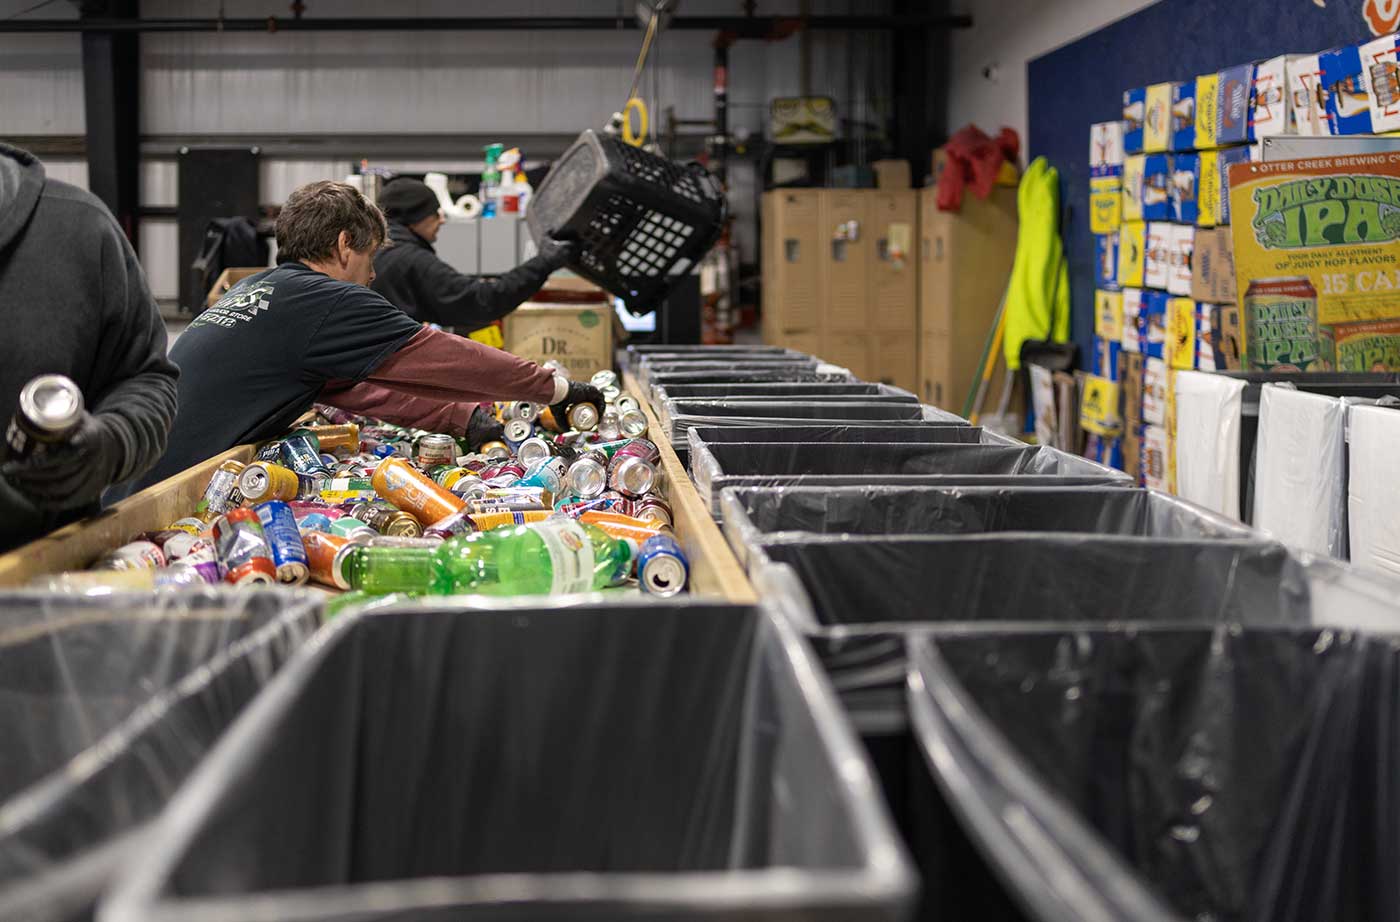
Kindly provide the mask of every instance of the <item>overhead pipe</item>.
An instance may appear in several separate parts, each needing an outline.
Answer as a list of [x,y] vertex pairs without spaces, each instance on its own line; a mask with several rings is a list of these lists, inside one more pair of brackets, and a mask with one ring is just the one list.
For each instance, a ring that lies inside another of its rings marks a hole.
[[[600,17],[448,17],[425,18],[388,17],[335,18],[287,18],[269,17],[262,19],[210,19],[172,18],[135,20],[91,18],[77,19],[0,19],[0,33],[71,33],[290,32],[428,31],[629,31],[641,28],[637,21],[630,18]],[[928,16],[816,16],[803,19],[795,17],[676,17],[669,22],[668,29],[732,32],[740,37],[764,37],[805,28],[828,31],[845,30],[961,29],[972,26],[972,18],[967,14]]]

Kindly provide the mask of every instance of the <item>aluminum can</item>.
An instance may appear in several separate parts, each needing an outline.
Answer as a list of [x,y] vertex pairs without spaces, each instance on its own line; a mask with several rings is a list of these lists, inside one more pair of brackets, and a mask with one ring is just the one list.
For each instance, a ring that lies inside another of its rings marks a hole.
[[314,435],[308,430],[298,430],[283,440],[281,447],[281,459],[284,466],[300,474],[328,476],[330,472],[321,459]]
[[1322,349],[1319,342],[1317,293],[1308,277],[1252,279],[1244,295],[1243,308],[1248,371],[1303,372],[1321,370]]
[[17,407],[6,429],[6,443],[8,458],[23,459],[62,443],[75,431],[82,419],[84,411],[84,400],[81,391],[73,381],[65,376],[56,374],[45,374],[31,379],[21,390]]
[[614,407],[608,407],[603,413],[599,421],[597,432],[599,437],[605,441],[614,441],[622,437],[620,415]]
[[216,520],[213,525],[216,552],[226,581],[238,585],[249,585],[274,582],[278,574],[257,512],[248,508],[238,508],[230,511]]
[[504,422],[515,420],[521,420],[527,423],[534,423],[539,417],[542,406],[529,401],[512,401],[500,404],[500,419]]
[[318,584],[347,591],[350,587],[344,573],[344,563],[352,551],[361,545],[357,542],[346,537],[318,532],[310,532],[304,538],[310,578]]
[[366,540],[380,533],[358,517],[347,515],[332,521],[329,532],[334,535],[360,541]]
[[607,488],[609,459],[605,453],[598,451],[591,451],[577,458],[569,467],[565,486],[579,497],[586,499],[597,497]]
[[259,448],[255,455],[254,461],[280,463],[282,456],[282,440],[275,440],[266,443]]
[[254,462],[242,470],[237,479],[237,485],[245,500],[255,504],[272,500],[289,501],[296,500],[301,492],[301,481],[297,473],[286,467],[268,462]]
[[618,375],[612,369],[603,369],[593,374],[590,379],[590,383],[601,390],[611,387],[617,387],[619,383]]
[[639,519],[654,522],[658,525],[669,529],[673,527],[674,521],[673,511],[669,504],[657,496],[649,494],[631,502],[629,514]]
[[636,398],[628,394],[621,394],[615,402],[615,406],[620,414],[628,410],[640,410],[640,405]]
[[517,447],[516,456],[519,462],[527,466],[534,464],[556,454],[555,447],[546,438],[535,436],[522,441]]
[[518,486],[525,487],[541,487],[553,494],[558,494],[563,492],[568,468],[562,458],[556,457],[549,457],[533,465],[518,482]]
[[511,457],[511,452],[509,447],[503,441],[492,441],[484,444],[480,447],[480,452],[488,458],[503,460]]
[[212,476],[201,499],[196,507],[196,515],[207,524],[237,505],[234,495],[237,490],[238,480],[246,466],[235,460],[229,460],[220,464]]
[[408,513],[422,525],[429,525],[461,510],[464,502],[452,493],[435,483],[403,459],[390,459],[380,464],[372,478],[372,483],[377,493],[400,509]]
[[638,409],[630,409],[619,412],[619,427],[622,436],[626,438],[639,438],[646,435],[648,430],[648,423],[644,414]]
[[96,570],[127,570],[157,568],[166,565],[167,559],[161,549],[153,542],[141,540],[128,543],[109,552],[100,559],[92,568]]
[[637,576],[640,587],[645,593],[665,597],[674,596],[686,588],[689,572],[688,558],[676,540],[671,535],[661,534],[649,538],[642,543],[637,562]]
[[599,422],[599,409],[591,403],[583,402],[575,405],[567,411],[567,421],[570,427],[581,431],[597,429]]
[[613,455],[609,470],[609,487],[630,498],[637,499],[651,492],[655,485],[659,452],[655,444],[645,439],[634,439]]
[[307,559],[301,536],[291,509],[283,500],[273,500],[260,503],[255,508],[269,546],[279,583],[297,585],[307,582],[308,574]]
[[469,534],[475,531],[475,525],[466,511],[457,513],[431,525],[423,530],[424,537],[435,537],[443,540]]
[[452,436],[447,434],[436,433],[426,435],[419,439],[417,446],[416,459],[421,467],[427,468],[443,465],[454,465],[459,452],[458,444]]
[[523,419],[515,418],[505,421],[503,427],[505,439],[508,445],[518,446],[525,441],[531,438],[534,433],[534,428],[531,422]]
[[332,533],[333,519],[322,513],[301,514],[297,519],[298,530],[304,533],[310,531],[317,531],[327,533]]
[[359,451],[360,439],[360,427],[356,424],[349,422],[341,424],[308,427],[308,431],[314,435],[322,453],[332,453],[339,450],[354,452]]

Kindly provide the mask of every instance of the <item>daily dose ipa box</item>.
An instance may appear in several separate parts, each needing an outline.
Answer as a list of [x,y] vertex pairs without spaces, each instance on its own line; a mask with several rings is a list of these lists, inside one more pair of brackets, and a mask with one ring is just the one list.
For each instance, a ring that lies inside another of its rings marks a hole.
[[1237,298],[1242,316],[1246,370],[1283,371],[1400,371],[1400,152],[1265,163],[1242,163],[1230,168]]

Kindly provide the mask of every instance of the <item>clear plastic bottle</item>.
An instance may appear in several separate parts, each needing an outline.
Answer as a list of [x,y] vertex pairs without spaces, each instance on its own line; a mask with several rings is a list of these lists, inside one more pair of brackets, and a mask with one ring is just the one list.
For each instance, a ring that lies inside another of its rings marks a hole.
[[362,547],[352,550],[343,567],[343,572],[350,589],[372,595],[380,595],[399,592],[420,594],[428,591],[432,583],[435,548],[417,547]]
[[599,528],[563,517],[558,517],[516,528],[477,533],[448,541],[436,553],[433,592],[443,594],[480,594],[498,596],[555,594],[598,590],[625,581],[632,567],[633,550],[626,542],[614,540]]

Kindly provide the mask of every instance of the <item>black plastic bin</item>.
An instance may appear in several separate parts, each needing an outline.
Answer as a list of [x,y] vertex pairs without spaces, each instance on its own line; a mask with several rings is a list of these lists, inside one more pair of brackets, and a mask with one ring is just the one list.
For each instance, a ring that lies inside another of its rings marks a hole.
[[308,593],[213,591],[88,597],[21,591],[0,592],[0,786],[0,919],[65,920],[89,918],[99,894],[122,859],[138,852],[136,838],[240,711],[320,623],[320,599]]
[[254,705],[186,787],[103,911],[106,922],[326,919],[582,920],[899,920],[915,884],[865,759],[809,649],[790,627],[754,608],[702,602],[646,604],[592,600],[552,606],[425,603],[356,614],[334,622]]
[[856,378],[847,372],[820,370],[816,367],[780,367],[776,369],[769,369],[737,371],[723,368],[709,368],[698,371],[690,370],[683,371],[655,372],[648,376],[646,390],[647,399],[655,405],[655,388],[671,384],[729,384],[743,382],[795,383],[808,382],[856,382]]
[[708,401],[670,400],[657,411],[659,417],[670,433],[673,442],[685,440],[687,431],[697,425],[746,427],[789,424],[796,419],[803,425],[811,425],[815,421],[843,424],[852,421],[868,421],[872,422],[906,420],[957,422],[959,418],[917,403],[852,401],[846,402],[820,401]]
[[803,356],[807,354],[779,346],[754,344],[693,345],[658,343],[628,345],[622,355],[622,366],[629,370],[636,367],[643,359],[664,357],[679,358],[717,358],[721,359],[740,358],[752,355],[776,355]]
[[909,776],[919,804],[942,801],[912,818],[909,841],[933,890],[924,893],[924,918],[1024,918],[1045,922],[1088,919],[1122,922],[1289,920],[1370,921],[1400,917],[1400,769],[1400,646],[1395,637],[1326,628],[1215,626],[1070,629],[951,633],[911,639],[912,672],[906,688],[924,778]]
[[645,387],[659,382],[657,376],[678,373],[691,373],[718,372],[733,375],[768,372],[799,373],[842,373],[834,366],[825,365],[817,359],[805,356],[738,356],[734,357],[694,359],[644,359],[636,365],[635,374]]
[[862,444],[706,443],[691,436],[691,477],[716,518],[721,518],[720,492],[727,487],[819,486],[830,487],[874,485],[1007,486],[1110,484],[1130,485],[1131,481],[1122,473],[1049,447],[951,444],[933,445],[872,443]]
[[724,400],[735,398],[754,399],[785,399],[818,400],[828,397],[849,398],[854,395],[903,398],[919,402],[915,395],[890,385],[865,382],[807,383],[739,383],[720,384],[683,384],[661,385],[654,392],[657,399]]
[[[700,440],[710,443],[749,442],[761,437],[765,442],[805,443],[818,444],[839,443],[862,444],[870,442],[925,444],[982,444],[987,430],[964,423],[911,421],[874,421],[833,424],[808,420],[806,425],[765,426],[759,433],[748,427],[706,427],[691,429]],[[689,439],[672,446],[683,463],[689,470]]]
[[1153,491],[1107,487],[948,487],[857,486],[833,488],[798,486],[775,488],[733,488],[723,491],[721,505],[725,534],[742,563],[748,560],[748,548],[772,536],[819,534],[884,535],[950,535],[1013,531],[1078,533],[1195,540],[1220,538],[1253,539],[1261,535],[1248,527],[1176,497]]

